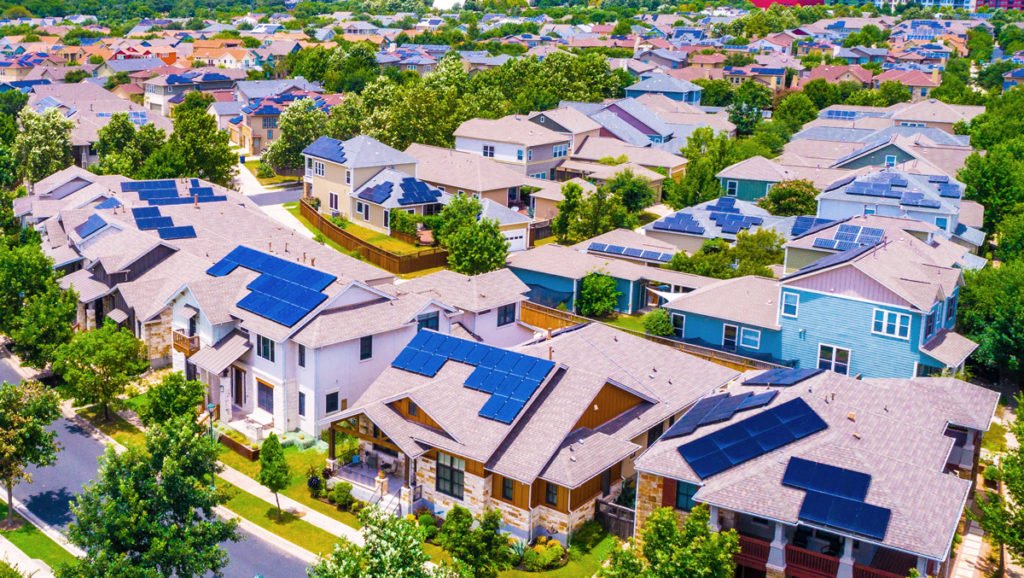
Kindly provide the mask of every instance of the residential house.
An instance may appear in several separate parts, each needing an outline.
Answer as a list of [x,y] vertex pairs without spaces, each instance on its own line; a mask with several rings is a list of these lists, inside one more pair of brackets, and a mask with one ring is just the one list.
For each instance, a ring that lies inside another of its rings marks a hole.
[[822,168],[786,165],[760,156],[755,156],[725,168],[716,175],[720,182],[725,195],[745,201],[755,201],[767,195],[773,186],[781,182],[796,180],[808,180],[819,190],[850,174],[849,170],[834,168]]
[[493,120],[489,119],[473,119],[463,122],[455,131],[455,149],[480,155],[512,166],[529,176],[540,179],[551,179],[555,168],[567,158],[570,152],[571,136],[549,129],[522,116],[516,115]]
[[588,138],[600,136],[602,126],[580,111],[570,107],[560,107],[546,111],[533,113],[529,116],[529,120],[557,133],[568,135],[570,155]]
[[613,138],[603,137],[589,137],[581,143],[572,156],[573,160],[597,162],[607,158],[617,158],[624,157],[630,162],[656,171],[665,170],[669,176],[675,177],[683,174],[687,162],[685,158],[657,148],[641,147],[631,145]]
[[484,198],[501,205],[512,207],[524,201],[520,191],[528,179],[522,173],[503,163],[473,153],[414,143],[407,148],[405,154],[417,160],[416,171],[419,179],[440,190],[452,194],[465,194],[480,198]]
[[755,65],[749,65],[741,67],[729,66],[723,67],[724,78],[734,85],[739,85],[747,81],[752,81],[765,86],[775,94],[785,88],[785,82],[786,72],[784,68],[772,68]]
[[[340,101],[340,95],[323,96],[319,94],[299,91],[291,91],[275,96],[252,100],[246,105],[241,106],[240,113],[228,121],[232,142],[252,155],[261,155],[275,141],[275,132],[279,137],[278,122],[284,110],[298,100],[312,99],[318,109],[328,113],[332,107]],[[221,104],[242,104],[233,102]]]
[[873,78],[874,87],[877,88],[884,82],[896,82],[909,88],[911,92],[913,101],[916,101],[928,98],[930,91],[939,86],[940,82],[937,71],[930,75],[918,70],[909,70],[889,69],[878,75]]
[[689,58],[690,67],[693,67],[701,69],[722,69],[726,60],[726,55],[718,52],[710,54],[696,53],[691,55]]
[[661,202],[663,185],[665,177],[661,174],[634,163],[628,162],[613,164],[570,159],[556,169],[556,180],[561,181],[577,178],[581,178],[600,186],[626,172],[644,180],[652,190],[653,196],[653,205]]
[[235,100],[247,104],[251,101],[279,96],[288,92],[297,91],[312,93],[323,93],[320,83],[308,81],[301,77],[286,79],[264,80],[238,80],[233,87]]
[[812,68],[804,79],[804,83],[819,79],[823,79],[832,84],[837,84],[841,82],[856,82],[866,88],[872,85],[873,72],[862,67],[858,64],[852,65],[823,65]]
[[614,258],[651,267],[661,267],[669,262],[678,250],[675,246],[665,242],[629,229],[613,229],[613,230],[576,244],[573,248],[586,253],[606,258]]
[[712,239],[723,239],[732,243],[740,231],[752,232],[762,228],[773,228],[782,218],[773,216],[756,204],[729,196],[724,196],[676,212],[661,218],[643,227],[645,235],[668,243],[690,254],[697,252],[706,241]]
[[640,61],[649,63],[665,69],[679,69],[685,67],[687,63],[688,55],[686,52],[659,48],[658,49],[642,51],[636,54],[635,58]]
[[197,48],[191,56],[193,65],[198,64],[204,66],[227,69],[246,70],[257,68],[257,56],[249,49],[238,47],[224,47],[220,48]]
[[673,100],[699,106],[702,89],[696,84],[664,74],[652,74],[642,78],[640,81],[626,88],[625,93],[626,97],[635,98],[647,94],[659,94]]
[[149,110],[168,117],[176,102],[180,102],[186,93],[193,91],[211,92],[232,89],[236,81],[245,77],[244,71],[224,69],[197,69],[182,73],[174,73],[156,76],[145,81],[143,85],[145,89],[144,106]]
[[850,65],[856,64],[860,65],[872,63],[881,63],[885,62],[888,52],[888,48],[877,48],[862,46],[855,46],[849,48],[841,47],[837,47],[834,57],[843,60]]

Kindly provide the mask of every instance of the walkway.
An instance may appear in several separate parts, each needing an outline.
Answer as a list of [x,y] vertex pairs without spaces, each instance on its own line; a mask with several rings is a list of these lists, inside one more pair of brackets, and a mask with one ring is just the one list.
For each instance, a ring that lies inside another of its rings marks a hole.
[[973,520],[969,525],[967,533],[963,536],[963,540],[959,547],[953,578],[972,578],[984,576],[982,567],[985,562],[981,557],[983,548],[983,531]]
[[282,224],[309,238],[313,238],[314,234],[307,228],[291,213],[282,205],[278,204],[259,207],[268,215]]
[[0,535],[0,559],[5,561],[17,570],[24,576],[29,576],[33,578],[53,578],[54,574],[51,568],[43,561],[31,558],[24,552],[4,537]]

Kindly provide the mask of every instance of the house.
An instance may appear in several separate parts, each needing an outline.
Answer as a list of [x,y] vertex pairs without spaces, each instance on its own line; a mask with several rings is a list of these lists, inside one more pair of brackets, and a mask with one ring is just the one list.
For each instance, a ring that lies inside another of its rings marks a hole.
[[671,261],[677,250],[673,245],[628,229],[613,229],[613,230],[576,244],[573,248],[586,253],[602,257],[618,259],[651,267],[660,267]]
[[252,101],[278,96],[291,91],[298,91],[314,93],[322,93],[323,89],[319,83],[308,81],[301,77],[287,79],[263,80],[238,80],[233,87],[235,100],[246,104]]
[[531,177],[541,179],[551,179],[555,168],[569,156],[571,136],[557,132],[518,115],[496,119],[473,119],[463,122],[454,132],[456,150],[480,155],[509,165]]
[[560,107],[555,109],[531,114],[529,120],[559,134],[568,135],[570,153],[575,152],[579,145],[588,138],[599,136],[602,126],[580,111],[570,107]]
[[877,88],[884,82],[896,82],[909,88],[911,92],[913,101],[925,99],[929,96],[930,92],[940,84],[937,71],[930,75],[918,70],[909,70],[889,69],[878,75],[873,78],[874,87]]
[[168,64],[158,57],[146,57],[142,58],[138,58],[118,60],[110,59],[97,66],[95,72],[95,76],[99,78],[106,78],[115,74],[123,72],[129,74],[156,69],[167,65]]
[[858,64],[852,65],[823,65],[812,68],[804,79],[804,83],[819,79],[823,79],[832,84],[837,84],[841,82],[856,82],[866,88],[872,85],[873,72],[862,67]]
[[783,218],[775,217],[753,203],[726,196],[681,210],[659,219],[643,227],[645,235],[668,243],[690,254],[697,252],[706,241],[712,239],[723,239],[729,242],[735,241],[736,235],[742,231],[752,232],[762,228],[772,228]]
[[651,74],[625,89],[625,97],[634,98],[647,94],[659,94],[673,100],[699,106],[702,88],[691,82],[675,78],[665,74]]
[[[625,480],[633,478],[633,457],[655,442],[673,418],[700,396],[734,378],[735,371],[599,324],[588,324],[505,351],[432,331],[421,331],[353,406],[340,414],[331,429],[332,442],[339,433],[358,437],[360,445],[356,463],[330,462],[336,476],[353,484],[354,490],[368,496],[375,488],[366,473],[381,469],[382,507],[402,515],[424,507],[442,516],[456,506],[467,507],[475,516],[490,508],[502,513],[502,530],[527,543],[540,536],[567,543],[570,535],[594,515],[597,500],[613,500]],[[430,358],[428,368],[413,360],[418,357]],[[509,375],[502,386],[493,375]],[[329,443],[331,459],[337,443]]]
[[1019,85],[1024,77],[1024,68],[1018,68],[1004,73],[1002,89],[1004,92]]
[[179,73],[162,74],[144,81],[143,85],[145,89],[144,106],[149,110],[168,117],[175,104],[184,98],[185,93],[193,91],[212,92],[232,89],[236,81],[245,77],[245,72],[240,70],[218,69],[194,69],[187,72]]
[[407,148],[405,153],[417,161],[417,175],[419,179],[444,192],[455,194],[465,194],[486,199],[504,206],[515,206],[522,202],[521,190],[528,180],[522,173],[503,163],[473,153],[414,143]]
[[719,53],[714,53],[708,54],[698,53],[692,54],[689,58],[690,67],[693,67],[701,69],[720,69],[724,67],[724,64],[727,58],[725,54]]
[[565,200],[561,189],[568,183],[573,183],[580,187],[584,198],[596,191],[596,186],[588,181],[580,178],[574,178],[563,182],[533,179],[528,179],[527,184],[530,188],[528,199],[528,212],[536,221],[547,221],[553,219],[558,213],[558,204]]
[[660,49],[648,50],[639,52],[635,57],[638,60],[652,64],[664,69],[677,69],[685,67],[687,63],[688,54],[686,52],[659,48]]
[[196,48],[191,57],[194,65],[206,66],[226,69],[247,70],[257,68],[257,57],[252,50],[238,47],[222,47],[220,48]]
[[654,204],[661,202],[663,185],[665,177],[661,174],[634,163],[628,162],[613,164],[570,159],[556,169],[556,180],[561,181],[577,178],[581,178],[600,186],[622,174],[627,172],[644,180],[652,190]]
[[844,60],[850,65],[856,64],[861,65],[871,63],[881,63],[885,62],[888,52],[888,48],[877,48],[862,46],[856,46],[848,48],[838,47],[833,57]]
[[849,175],[851,171],[835,168],[821,168],[785,165],[759,156],[755,156],[725,168],[716,175],[720,182],[725,195],[745,201],[755,201],[767,195],[773,186],[781,182],[795,180],[808,180],[819,190],[840,179]]
[[[274,141],[279,119],[286,108],[299,100],[311,99],[317,109],[328,113],[332,107],[339,102],[340,97],[336,95],[325,96],[315,93],[294,90],[275,96],[255,99],[240,107],[240,113],[228,121],[232,142],[252,155],[259,155],[266,151]],[[233,102],[221,104],[237,104]]]
[[734,85],[738,85],[748,81],[752,81],[764,85],[774,93],[778,92],[785,88],[786,69],[782,68],[772,68],[755,65],[748,65],[743,67],[727,66],[723,68],[724,78]]
[[633,314],[649,306],[656,306],[669,298],[714,283],[713,279],[625,261],[596,251],[582,251],[553,244],[549,244],[509,256],[508,266],[530,289],[529,297],[530,301],[551,307],[565,306],[570,312],[576,308],[582,280],[591,273],[600,273],[614,278],[619,295],[615,310],[621,313]]
[[697,503],[709,507],[712,530],[734,530],[739,534],[740,552],[736,555],[737,575],[788,576],[905,576],[914,570],[923,575],[949,575],[954,537],[971,494],[983,435],[988,429],[998,403],[998,393],[953,378],[885,379],[857,380],[831,371],[775,370],[748,373],[701,399],[635,461],[638,473],[635,532],[636,537],[655,508],[671,507],[682,520]]
[[581,143],[571,158],[575,160],[598,162],[606,158],[613,158],[626,157],[627,161],[659,172],[663,170],[673,177],[681,175],[685,170],[687,160],[682,157],[660,149],[634,146],[612,138],[604,137],[590,137]]

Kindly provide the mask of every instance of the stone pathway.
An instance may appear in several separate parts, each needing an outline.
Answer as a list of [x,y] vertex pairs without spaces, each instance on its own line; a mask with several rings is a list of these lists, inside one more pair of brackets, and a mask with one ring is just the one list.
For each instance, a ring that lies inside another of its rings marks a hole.
[[964,536],[958,552],[953,578],[974,578],[984,576],[981,567],[984,562],[981,557],[983,546],[983,531],[973,520],[969,525],[968,531]]

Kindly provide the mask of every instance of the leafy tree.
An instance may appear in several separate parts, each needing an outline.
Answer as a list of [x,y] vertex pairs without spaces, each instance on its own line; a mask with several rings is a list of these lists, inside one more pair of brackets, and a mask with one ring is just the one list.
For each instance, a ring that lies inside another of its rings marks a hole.
[[799,92],[789,94],[783,99],[776,108],[773,114],[773,122],[783,122],[788,128],[792,134],[800,130],[804,124],[817,118],[818,114],[818,109],[813,101],[806,95]]
[[636,216],[629,212],[624,205],[620,196],[613,194],[607,186],[601,186],[581,201],[578,219],[570,224],[570,236],[577,239],[587,239],[607,232],[617,228],[624,228],[631,229],[636,227],[637,220]]
[[648,182],[643,178],[634,174],[631,170],[627,169],[618,173],[611,179],[606,182],[604,186],[608,188],[611,194],[621,198],[623,206],[629,211],[636,213],[649,206],[654,201],[654,194]]
[[988,370],[998,372],[1001,378],[1008,379],[1021,371],[1024,360],[1024,281],[1024,261],[1012,260],[999,267],[965,273],[965,287],[961,290],[958,312],[958,322],[961,333],[979,344],[972,357],[973,361]]
[[440,225],[434,228],[435,238],[443,245],[446,237],[450,236],[460,229],[471,226],[475,224],[482,210],[482,203],[476,198],[464,194],[452,196],[448,203],[442,208]]
[[769,108],[771,104],[771,92],[767,87],[749,80],[742,83],[736,91],[732,103],[729,107],[729,119],[736,127],[737,134],[742,135],[752,134],[756,125],[763,120],[763,111]]
[[100,404],[103,410],[104,420],[110,420],[109,407],[125,390],[129,384],[148,368],[145,345],[126,328],[121,328],[109,321],[98,329],[77,333],[70,342],[56,349],[53,370],[62,377],[67,384],[71,395],[79,405]]
[[187,380],[183,372],[175,371],[165,376],[160,383],[149,389],[148,394],[149,403],[140,411],[140,417],[146,425],[162,424],[176,417],[184,415],[195,415],[197,409],[203,403],[206,387],[202,382],[195,380]]
[[77,295],[73,290],[63,291],[52,278],[43,291],[27,297],[24,306],[14,321],[9,333],[13,341],[11,349],[21,360],[24,365],[42,370],[52,359],[57,349],[70,341],[73,336],[73,326],[76,316],[78,301]]
[[26,105],[28,101],[28,95],[18,90],[10,90],[0,94],[0,113],[12,117],[17,117],[22,110]]
[[258,482],[275,494],[279,517],[281,513],[279,497],[279,492],[288,486],[290,474],[289,467],[284,455],[282,447],[275,433],[271,433],[260,447],[260,469],[258,475]]
[[64,80],[65,84],[66,83],[72,84],[81,82],[83,80],[91,77],[90,73],[83,69],[76,69],[68,71],[65,75]]
[[840,102],[836,85],[830,84],[824,79],[816,79],[806,83],[803,88],[802,93],[810,99],[819,110]]
[[14,144],[19,128],[14,117],[9,115],[0,114],[0,141],[7,150],[7,154],[11,154],[10,149]]
[[72,164],[71,130],[74,126],[73,122],[65,117],[59,109],[52,108],[40,115],[26,108],[19,115],[19,121],[22,128],[15,140],[15,154],[22,177],[34,183]]
[[748,54],[737,52],[733,52],[726,55],[726,58],[724,62],[724,66],[741,67],[753,64],[755,61],[754,57]]
[[703,127],[695,130],[688,138],[686,147],[681,150],[681,154],[688,160],[687,169],[681,180],[675,182],[671,179],[665,180],[664,201],[674,208],[678,209],[716,198],[721,195],[721,185],[715,175],[728,166],[749,157],[746,152],[737,150],[737,141],[722,133],[716,134],[713,128]]
[[612,35],[617,36],[627,36],[632,34],[632,21],[623,19],[618,21],[612,31]]
[[577,183],[567,182],[561,189],[563,200],[557,204],[558,211],[557,215],[552,219],[551,227],[553,235],[557,238],[559,242],[565,242],[569,240],[570,228],[570,224],[580,217],[578,213],[582,199],[583,188]]
[[174,130],[166,144],[149,157],[140,171],[143,178],[166,178],[197,177],[225,186],[229,184],[235,172],[237,159],[233,151],[227,132],[217,128],[216,120],[206,112],[211,96],[198,92],[189,92],[182,104],[174,109]]
[[98,155],[102,158],[107,155],[119,152],[134,143],[136,130],[135,125],[130,119],[127,112],[113,113],[107,125],[99,129],[97,142],[95,147]]
[[[1005,547],[1012,559],[1019,563],[1024,560],[1024,501],[1024,450],[1018,446],[1002,456],[1000,462],[1000,478],[1004,492],[980,492],[977,503],[980,513],[974,516],[980,523],[984,531],[998,544]],[[1014,435],[1024,435],[1024,420],[1015,419],[1009,427]],[[1018,404],[1024,403],[1024,394],[1018,392],[1015,398]]]
[[764,228],[753,231],[739,231],[732,252],[737,264],[737,276],[750,275],[773,276],[768,265],[779,264],[783,263],[785,239],[773,229]]
[[985,228],[991,231],[1015,207],[1024,201],[1024,136],[1004,143],[996,144],[983,155],[976,152],[967,157],[958,177],[965,185],[965,198],[977,201],[985,206]]
[[[1015,139],[1024,133],[1024,90],[1009,90],[990,100],[987,104],[985,112],[977,116],[970,122],[969,131],[971,138],[971,145],[976,149],[991,150],[994,146],[1003,142]],[[1020,31],[1024,36],[1024,30]]]
[[677,252],[667,266],[672,270],[721,279],[728,279],[736,276],[731,249],[726,241],[722,239],[709,239],[703,243],[701,249],[689,256],[684,252]]
[[893,81],[887,81],[881,83],[878,89],[879,94],[884,102],[884,106],[889,106],[903,102],[909,102],[912,98],[912,96],[910,88],[900,83]]
[[1004,74],[1013,70],[1020,68],[1020,65],[1008,60],[1002,60],[990,64],[979,72],[976,80],[978,85],[992,93],[997,93],[1001,92]]
[[295,170],[302,168],[304,163],[302,151],[317,138],[322,135],[327,121],[327,114],[318,108],[312,99],[306,98],[295,102],[281,114],[279,124],[279,136],[270,146],[263,156],[263,160],[276,169]]
[[645,332],[652,335],[661,336],[671,335],[673,332],[673,327],[668,312],[664,309],[657,308],[644,315],[642,319]]
[[734,91],[732,84],[728,81],[721,79],[707,80],[709,79],[698,79],[693,82],[703,89],[701,93],[701,103],[703,106],[724,107],[729,106],[732,102]]
[[705,578],[732,578],[735,571],[734,557],[740,550],[738,535],[734,530],[711,532],[709,510],[706,505],[697,504],[683,522],[681,527],[674,511],[670,508],[658,508],[648,518],[642,530],[643,545],[639,552],[631,542],[625,550],[611,557],[608,565],[599,571],[598,576],[605,578],[623,578],[630,576],[649,578],[671,578],[683,576],[699,576]]
[[448,265],[453,271],[469,275],[481,274],[504,267],[508,255],[509,243],[500,228],[497,220],[484,218],[457,230],[445,238],[445,247],[448,251]]
[[[17,243],[0,242],[0,332],[10,334],[20,326],[18,320],[26,304],[26,300],[45,292],[54,279],[52,261],[44,255],[38,243],[20,243],[20,236]],[[7,233],[21,233],[20,228],[16,224]]]
[[[755,156],[771,156],[781,153],[792,135],[791,127],[779,121],[774,120],[766,122],[762,122],[757,125],[751,138],[737,141],[733,148],[734,154],[748,158]],[[756,151],[753,149],[764,149],[765,152]]]
[[358,93],[362,92],[366,85],[380,74],[380,67],[375,58],[375,51],[363,43],[349,47],[343,54],[340,48],[335,50],[329,61],[329,68],[324,75],[324,85],[327,90],[333,92]]
[[460,506],[455,506],[447,515],[437,538],[438,543],[451,555],[462,574],[479,578],[496,578],[500,571],[510,567],[512,560],[508,537],[500,531],[502,520],[501,510],[491,509],[484,512],[475,528],[473,517],[469,510]]
[[780,182],[774,185],[765,197],[758,200],[758,205],[776,216],[789,216],[812,215],[816,214],[817,208],[816,196],[820,193],[809,180],[801,179]]
[[330,556],[322,559],[308,571],[310,578],[429,578],[440,575],[436,570],[432,572],[424,566],[430,558],[424,551],[419,528],[416,523],[383,512],[375,506],[369,506],[361,511],[359,518],[363,525],[364,546],[358,547],[343,537]]
[[597,271],[590,273],[583,278],[580,284],[579,296],[576,308],[581,315],[589,317],[604,317],[610,315],[617,307],[619,298],[623,294],[618,290],[615,278]]
[[211,573],[219,575],[229,560],[220,543],[240,540],[236,522],[221,520],[213,511],[219,500],[211,482],[213,473],[219,470],[217,446],[189,414],[152,427],[146,434],[145,447],[132,447],[120,454],[110,447],[101,459],[97,479],[85,487],[72,506],[76,521],[69,526],[69,541],[85,550],[85,556],[60,572],[62,578],[96,578],[114,576],[172,577],[191,578]]
[[131,79],[127,72],[123,71],[119,71],[107,77],[104,87],[107,90],[112,90],[118,86],[131,83]]
[[13,491],[16,484],[22,481],[32,483],[32,475],[28,470],[29,466],[42,467],[54,464],[60,447],[56,440],[56,432],[49,430],[48,426],[60,416],[58,396],[35,381],[28,381],[18,384],[0,383],[0,478],[7,489],[8,513],[6,523],[8,530],[15,527],[13,512]]

